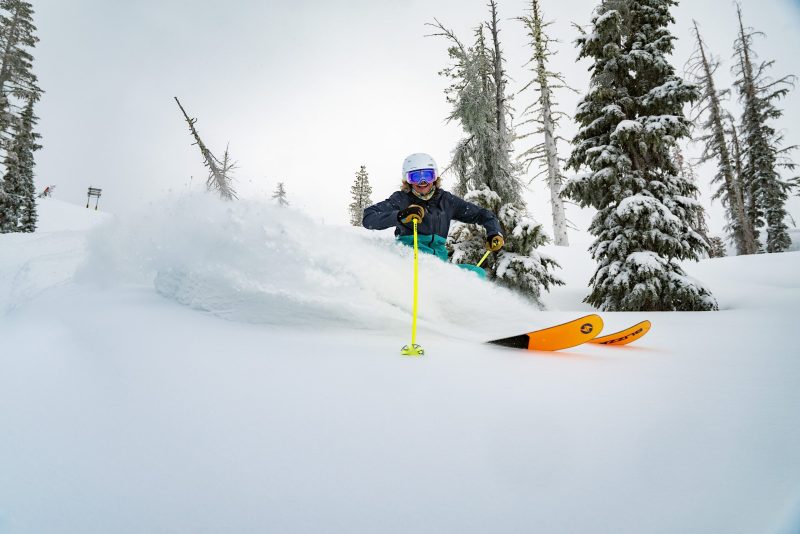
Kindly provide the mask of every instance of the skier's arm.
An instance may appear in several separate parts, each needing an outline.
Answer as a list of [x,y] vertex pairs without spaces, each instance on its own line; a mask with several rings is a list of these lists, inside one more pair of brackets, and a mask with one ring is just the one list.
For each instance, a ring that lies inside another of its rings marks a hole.
[[498,219],[491,211],[453,195],[451,195],[454,208],[454,212],[452,218],[460,222],[481,224],[486,230],[488,236],[501,235],[500,225]]
[[398,222],[398,213],[407,206],[400,205],[403,194],[400,192],[394,192],[388,199],[368,207],[364,211],[362,222],[363,227],[372,230],[381,230],[397,226]]

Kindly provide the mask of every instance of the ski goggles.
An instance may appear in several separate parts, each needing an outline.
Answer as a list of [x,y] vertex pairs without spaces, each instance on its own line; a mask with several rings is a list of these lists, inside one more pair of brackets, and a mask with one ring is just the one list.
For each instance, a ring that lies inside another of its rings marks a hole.
[[409,184],[431,183],[435,181],[436,177],[435,170],[430,168],[414,170],[407,172],[406,179]]

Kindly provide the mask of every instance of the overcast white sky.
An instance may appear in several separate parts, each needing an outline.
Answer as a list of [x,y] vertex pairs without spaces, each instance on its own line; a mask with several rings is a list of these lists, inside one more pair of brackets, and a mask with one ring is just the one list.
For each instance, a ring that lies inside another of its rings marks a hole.
[[[56,198],[84,204],[87,186],[102,187],[101,207],[112,212],[126,212],[170,192],[201,188],[207,173],[172,96],[179,96],[207,145],[220,157],[227,142],[239,166],[236,185],[241,197],[269,197],[279,180],[285,182],[291,204],[332,224],[346,224],[350,184],[360,165],[367,165],[376,202],[397,188],[402,160],[409,152],[430,152],[444,168],[461,133],[457,124],[445,124],[449,109],[442,90],[448,83],[437,74],[448,62],[444,39],[424,36],[432,31],[424,25],[436,17],[466,41],[472,41],[472,29],[489,14],[484,0],[460,0],[235,1],[144,0],[129,2],[102,0],[36,0],[34,6],[39,38],[34,67],[45,94],[37,110],[44,147],[37,156],[37,185],[57,184]],[[748,24],[768,34],[754,43],[760,56],[777,60],[772,74],[800,73],[800,2],[796,0],[741,0]],[[730,84],[731,46],[736,34],[735,8],[730,0],[685,0],[674,11],[677,22],[672,31],[679,37],[674,63],[681,70],[692,49],[689,27],[695,17],[712,52],[725,61],[717,79],[721,87]],[[573,21],[586,25],[598,0],[542,0],[546,17],[555,21],[549,32],[562,41],[554,64],[577,90],[584,91],[588,84],[587,62],[576,63]],[[523,66],[529,55],[523,26],[512,18],[525,14],[529,4],[523,0],[499,0],[503,44],[513,92],[530,78]],[[783,104],[786,115],[778,124],[790,144],[800,144],[800,99],[795,91]],[[535,217],[549,227],[550,216],[544,183],[534,183],[527,197]],[[710,211],[712,233],[719,233],[724,222],[718,205]],[[584,230],[590,214],[571,207],[568,216]],[[562,95],[562,110],[573,113],[577,97]],[[529,104],[533,94],[516,96],[515,105],[520,110]],[[793,199],[789,209],[800,224],[800,201]],[[712,168],[703,168],[700,179],[705,192]],[[563,135],[570,139],[575,128],[565,121]]]

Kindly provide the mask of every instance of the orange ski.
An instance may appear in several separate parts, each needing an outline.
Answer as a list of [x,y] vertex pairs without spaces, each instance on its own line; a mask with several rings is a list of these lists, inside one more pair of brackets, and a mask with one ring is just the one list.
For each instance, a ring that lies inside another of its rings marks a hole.
[[600,316],[592,314],[563,324],[515,336],[490,341],[486,342],[508,347],[539,351],[554,351],[577,346],[593,339],[603,329],[603,322]]
[[650,321],[645,320],[628,328],[615,333],[600,337],[596,337],[590,341],[591,343],[607,345],[625,345],[634,341],[642,337],[648,332],[651,327]]

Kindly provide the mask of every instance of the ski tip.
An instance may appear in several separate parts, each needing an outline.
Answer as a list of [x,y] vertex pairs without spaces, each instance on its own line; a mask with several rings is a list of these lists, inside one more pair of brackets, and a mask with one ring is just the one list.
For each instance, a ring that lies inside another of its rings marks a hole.
[[594,338],[603,328],[602,318],[596,314],[591,314],[565,323],[515,336],[488,341],[487,343],[513,348],[535,351],[555,351],[573,347],[584,343]]
[[626,345],[643,337],[650,329],[652,325],[649,319],[638,323],[626,329],[604,336],[595,338],[589,342],[596,344],[620,346]]
[[487,341],[487,343],[512,348],[523,349],[527,349],[529,345],[530,340],[528,334],[523,334],[506,338]]

